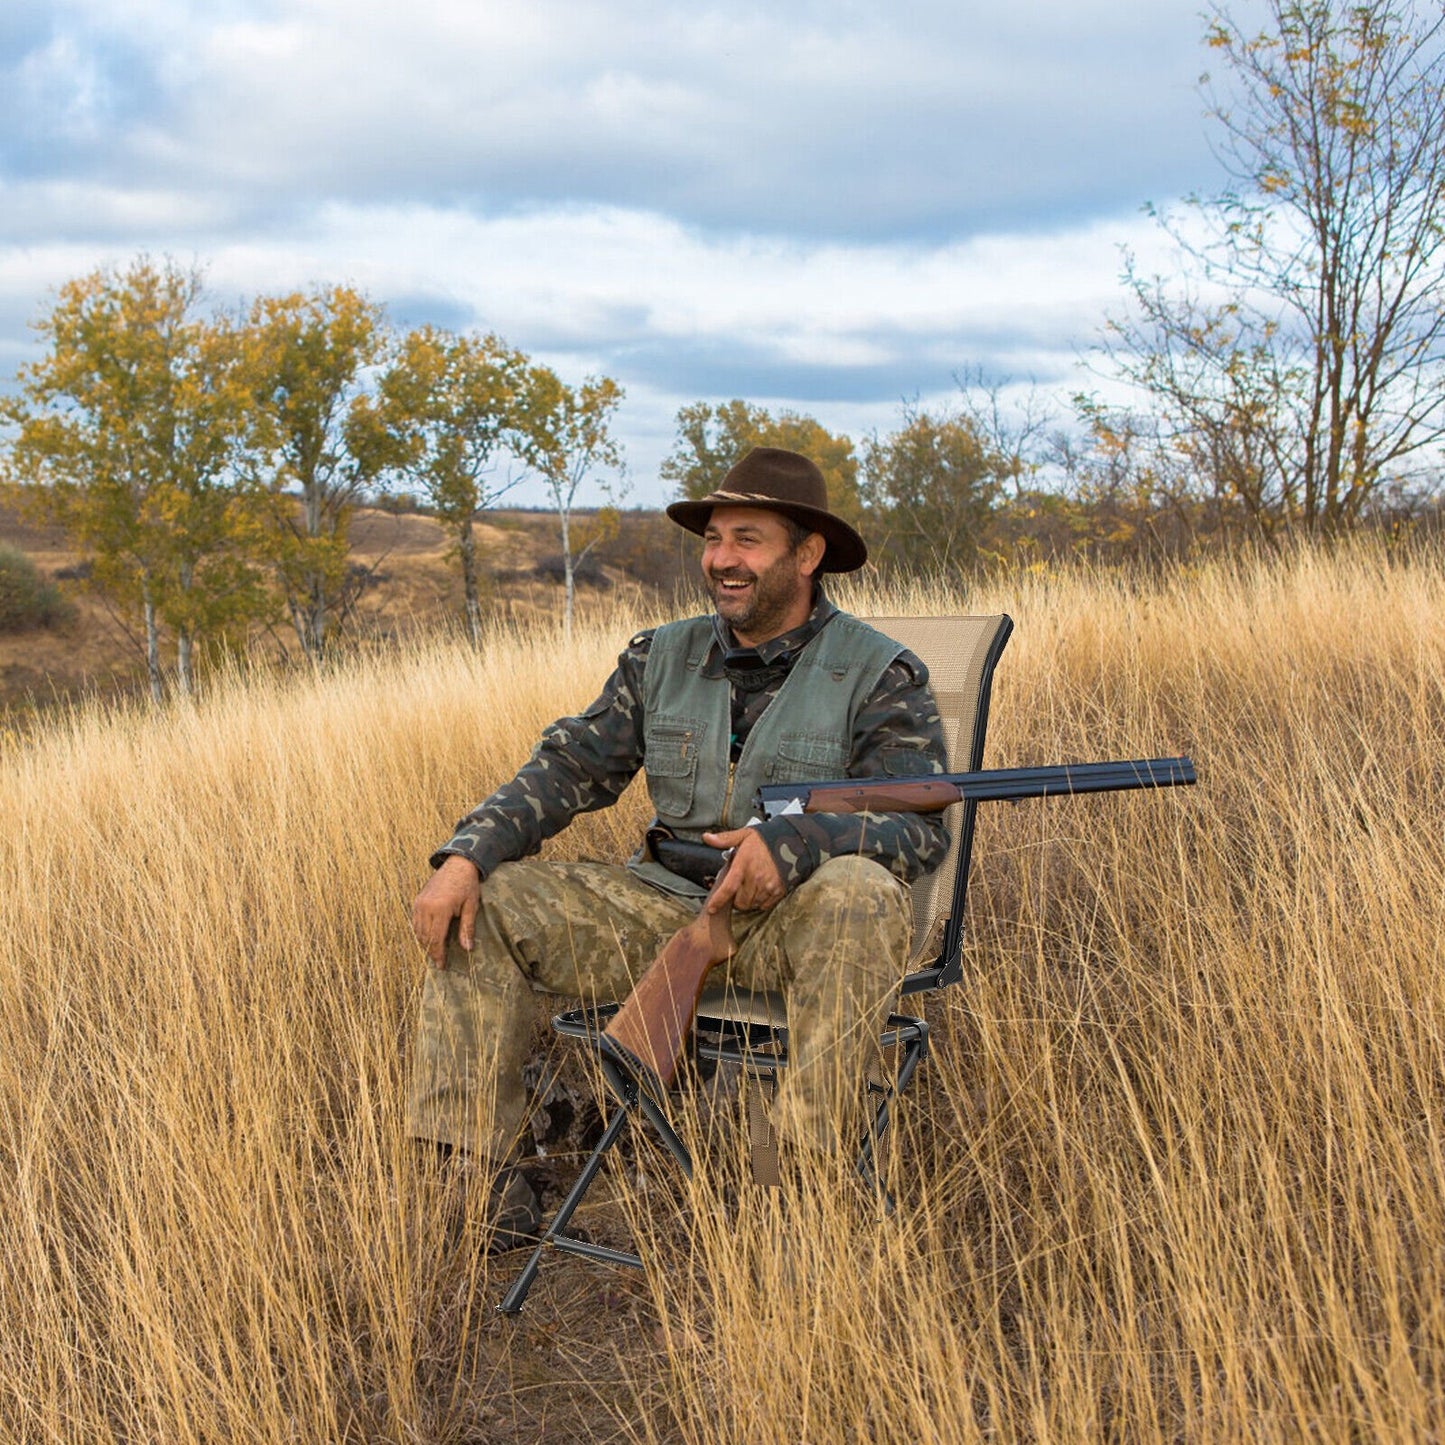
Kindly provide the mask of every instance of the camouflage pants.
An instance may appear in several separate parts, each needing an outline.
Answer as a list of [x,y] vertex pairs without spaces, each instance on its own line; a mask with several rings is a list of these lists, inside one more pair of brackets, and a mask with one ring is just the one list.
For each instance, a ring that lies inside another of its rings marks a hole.
[[[525,861],[503,864],[485,881],[471,954],[451,939],[444,969],[427,969],[416,1039],[407,1124],[413,1137],[438,1140],[500,1161],[512,1149],[525,1118],[526,1100],[521,1074],[531,1039],[534,991],[579,996],[591,1002],[623,998],[668,937],[695,916],[697,905],[660,893],[619,866]],[[745,989],[783,991],[788,1005],[790,1060],[774,1109],[774,1122],[784,1142],[831,1149],[861,1101],[862,1082],[902,974],[911,925],[907,889],[877,862],[848,856],[829,860],[769,912],[732,915],[737,952],[713,974]]]

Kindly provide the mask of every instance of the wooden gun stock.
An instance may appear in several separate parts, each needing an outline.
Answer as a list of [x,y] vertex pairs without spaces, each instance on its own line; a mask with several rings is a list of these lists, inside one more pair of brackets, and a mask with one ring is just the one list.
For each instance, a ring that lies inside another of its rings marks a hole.
[[814,786],[808,792],[801,811],[835,813],[878,812],[933,812],[940,811],[959,801],[962,796],[957,785],[946,781],[900,780],[865,788],[845,783]]
[[664,1089],[671,1086],[709,972],[733,952],[730,905],[712,914],[706,906],[727,875],[726,865],[715,881],[698,917],[672,936],[641,977],[627,999],[602,1032],[603,1047],[616,1056],[635,1074],[642,1065]]

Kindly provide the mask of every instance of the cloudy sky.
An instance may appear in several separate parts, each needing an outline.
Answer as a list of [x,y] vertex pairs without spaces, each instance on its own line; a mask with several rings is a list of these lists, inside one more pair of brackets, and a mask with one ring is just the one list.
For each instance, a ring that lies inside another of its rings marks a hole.
[[217,302],[343,280],[385,303],[393,321],[494,330],[573,380],[605,371],[628,389],[617,427],[626,445],[633,504],[663,499],[656,473],[681,404],[734,397],[808,412],[855,437],[896,425],[902,399],[946,400],[963,372],[1064,394],[1084,382],[1076,363],[1120,298],[1120,245],[1162,255],[1143,207],[1218,185],[1197,83],[1207,59],[1195,0],[768,0],[4,0],[0,7],[0,386],[35,348],[29,327],[62,281],[144,252],[202,266]]

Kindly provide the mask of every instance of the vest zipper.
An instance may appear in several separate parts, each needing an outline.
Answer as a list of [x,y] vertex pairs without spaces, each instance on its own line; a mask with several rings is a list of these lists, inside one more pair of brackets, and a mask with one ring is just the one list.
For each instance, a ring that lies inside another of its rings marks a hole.
[[734,785],[736,769],[736,762],[729,760],[728,773],[722,812],[722,820],[721,825],[724,831],[730,829],[729,810]]

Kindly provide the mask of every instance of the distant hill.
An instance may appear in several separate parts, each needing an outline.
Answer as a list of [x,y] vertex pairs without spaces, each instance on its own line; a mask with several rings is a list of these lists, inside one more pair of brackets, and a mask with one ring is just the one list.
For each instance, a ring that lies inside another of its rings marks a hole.
[[[142,644],[136,620],[118,616],[86,586],[84,565],[60,529],[36,526],[0,505],[0,542],[27,553],[43,578],[55,581],[73,605],[72,619],[56,627],[0,634],[0,712],[29,711],[85,692],[122,693],[141,689],[145,677]],[[445,533],[434,518],[419,512],[361,508],[352,521],[353,561],[363,571],[361,595],[344,634],[350,640],[383,640],[459,621],[462,603],[460,577]],[[477,527],[489,587],[484,605],[521,620],[558,611],[562,604],[560,545],[553,513],[520,509],[492,512]],[[697,544],[656,510],[622,513],[619,532],[586,559],[579,577],[579,595],[653,590],[668,601],[695,564]],[[255,634],[252,645],[279,655],[296,652],[289,626],[280,622]]]

